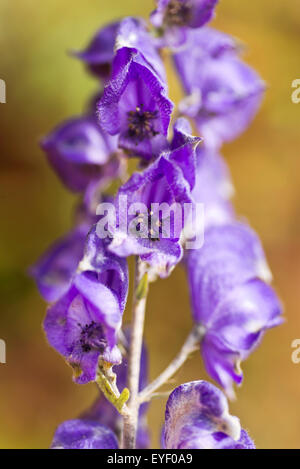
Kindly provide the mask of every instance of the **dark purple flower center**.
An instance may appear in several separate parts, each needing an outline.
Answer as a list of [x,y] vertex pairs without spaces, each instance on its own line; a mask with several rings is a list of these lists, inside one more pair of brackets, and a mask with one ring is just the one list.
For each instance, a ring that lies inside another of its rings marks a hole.
[[138,141],[142,141],[145,139],[153,137],[159,133],[154,129],[154,120],[157,116],[157,111],[146,111],[143,109],[143,105],[140,106],[137,106],[135,111],[128,112],[128,132],[130,137]]
[[183,26],[188,24],[191,19],[192,15],[192,10],[191,6],[189,2],[184,2],[184,3],[179,0],[171,0],[166,7],[166,11],[164,17],[164,23],[169,26]]
[[149,210],[148,213],[136,213],[137,221],[136,228],[136,232],[141,234],[141,236],[145,237],[144,234],[146,234],[146,236],[149,240],[154,242],[159,241],[162,235],[164,234],[163,227],[164,220],[161,220],[159,217],[155,216],[153,212]]
[[102,326],[92,321],[92,322],[83,326],[80,325],[81,329],[80,337],[79,341],[82,352],[87,353],[91,351],[96,351],[103,352],[107,344],[104,334]]

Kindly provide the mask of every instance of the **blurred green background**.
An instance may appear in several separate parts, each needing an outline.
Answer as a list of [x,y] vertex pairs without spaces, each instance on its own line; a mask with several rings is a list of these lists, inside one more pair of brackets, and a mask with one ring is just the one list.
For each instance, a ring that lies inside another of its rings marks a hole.
[[[39,138],[63,119],[80,112],[92,92],[97,89],[97,83],[86,74],[81,64],[65,55],[67,50],[83,48],[97,28],[106,22],[125,15],[147,15],[154,7],[154,0],[127,0],[76,2],[69,0],[0,0],[0,77],[7,83],[7,104],[0,104],[0,167],[1,230],[0,239],[0,276],[1,288],[0,337],[7,342],[7,365],[0,365],[0,448],[48,447],[57,423],[75,417],[92,402],[96,392],[93,385],[81,387],[71,383],[71,371],[46,343],[41,328],[45,307],[33,283],[26,275],[26,270],[51,242],[69,228],[75,199],[62,186],[48,165],[38,145]],[[258,70],[269,86],[262,109],[249,131],[224,150],[236,187],[235,205],[261,235],[275,279],[275,285],[284,302],[287,320],[285,325],[268,333],[260,347],[244,365],[245,381],[237,394],[238,400],[230,406],[260,448],[300,448],[300,366],[291,362],[291,340],[300,337],[300,135],[299,130],[300,106],[291,102],[291,82],[300,76],[300,0],[225,0],[221,0],[215,26],[238,37],[246,44],[245,59]],[[187,288],[183,271],[179,267],[168,280],[158,282],[151,289],[146,325],[146,339],[151,350],[151,378],[155,377],[176,353],[189,330],[191,323]],[[171,389],[177,383],[206,376],[199,356],[194,356],[167,389]],[[165,399],[153,401],[149,416],[154,448],[158,446]]]

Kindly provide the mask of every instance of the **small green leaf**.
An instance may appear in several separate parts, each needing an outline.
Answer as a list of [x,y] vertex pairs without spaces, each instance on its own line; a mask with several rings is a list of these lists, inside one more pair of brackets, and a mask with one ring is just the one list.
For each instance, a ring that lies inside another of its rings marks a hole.
[[124,388],[122,392],[115,405],[118,411],[121,413],[122,409],[124,405],[128,400],[130,396],[130,392],[129,392],[128,388]]
[[123,391],[118,398],[114,390],[110,381],[111,377],[106,376],[104,370],[99,367],[97,376],[96,381],[99,387],[109,402],[111,402],[117,410],[121,413],[124,405],[128,400],[130,394],[128,389],[126,387]]

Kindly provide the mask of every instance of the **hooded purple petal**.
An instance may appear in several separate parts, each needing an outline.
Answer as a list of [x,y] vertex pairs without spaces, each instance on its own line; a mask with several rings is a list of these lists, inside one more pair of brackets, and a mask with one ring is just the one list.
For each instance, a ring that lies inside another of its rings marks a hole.
[[49,308],[44,324],[45,331],[49,342],[55,349],[65,357],[67,361],[74,369],[75,379],[78,383],[86,383],[95,379],[99,359],[112,364],[121,364],[121,355],[117,345],[117,334],[121,325],[122,314],[126,303],[128,288],[128,271],[126,260],[118,258],[107,251],[105,242],[98,238],[93,227],[88,237],[84,256],[77,270],[77,274],[73,278],[69,289],[62,298]]
[[[193,44],[195,46],[195,50],[193,50],[193,57],[197,58],[200,63],[206,59],[213,58],[217,59],[221,57],[230,56],[236,56],[240,49],[240,45],[235,38],[228,34],[210,27],[204,27],[193,31],[189,31],[188,36],[189,45]],[[198,69],[197,68],[191,70],[191,74]],[[192,66],[196,66],[193,60]],[[178,56],[182,59],[183,59],[183,56]]]
[[[230,174],[225,162],[218,153],[208,148],[201,142],[201,138],[192,136],[190,125],[186,119],[180,118],[174,123],[174,134],[171,148],[177,149],[174,153],[172,159],[180,164],[186,178],[189,182],[192,189],[193,209],[189,215],[185,223],[185,231],[183,241],[189,239],[196,235],[201,235],[205,228],[230,222],[234,219],[234,211],[230,201],[233,191],[233,186],[231,181]],[[196,211],[197,206],[201,207],[202,211]]]
[[121,324],[121,314],[118,302],[115,296],[109,288],[87,275],[82,274],[75,277],[72,287],[60,300],[48,309],[44,324],[45,332],[50,345],[63,355],[74,371],[74,380],[81,385],[95,380],[99,359],[112,364],[117,364],[121,362],[121,355],[117,346],[117,333]]
[[265,331],[282,323],[281,312],[281,306],[272,288],[257,278],[248,282],[233,289],[224,301],[213,314],[201,347],[203,357],[206,368],[213,378],[225,388],[230,396],[233,395],[232,388],[232,380],[240,384],[243,377],[239,362],[246,359],[259,343]]
[[127,260],[119,257],[115,255],[108,250],[110,239],[102,239],[98,237],[96,226],[93,226],[88,235],[86,241],[84,255],[79,267],[79,271],[88,272],[92,273],[97,276],[97,281],[108,287],[115,295],[119,303],[120,311],[123,313],[126,304],[128,292],[129,278]]
[[196,179],[195,186],[192,193],[195,203],[203,204],[205,214],[205,227],[227,223],[233,220],[234,216],[234,210],[230,201],[234,191],[229,170],[224,160],[221,155],[201,144],[197,149]]
[[75,52],[74,55],[83,61],[87,66],[90,72],[101,79],[107,80],[109,77],[111,69],[111,65],[114,55],[114,49],[116,38],[120,23],[116,22],[108,25],[98,31],[86,49],[81,52]]
[[187,265],[194,319],[196,323],[201,323],[206,330],[201,346],[201,350],[208,373],[232,395],[232,381],[241,382],[242,374],[239,367],[240,361],[245,359],[259,343],[264,331],[281,323],[281,307],[275,294],[271,288],[259,278],[269,281],[271,277],[261,245],[255,233],[246,226],[236,222],[228,225],[212,227],[205,234],[204,246],[198,250],[190,251],[187,258]]
[[163,83],[166,83],[166,72],[158,51],[153,37],[147,29],[147,24],[143,19],[128,17],[121,21],[116,40],[115,50],[117,51],[123,48],[133,49],[141,54],[152,71],[156,73]]
[[201,249],[189,252],[188,263],[189,282],[191,287],[194,318],[197,321],[202,321],[206,322],[220,302],[224,300],[224,296],[236,286],[254,278],[260,277],[264,280],[270,281],[271,276],[261,244],[255,232],[247,226],[238,222],[209,228],[205,233],[205,242]]
[[100,122],[104,129],[112,135],[119,134],[119,146],[128,151],[131,156],[140,156],[149,160],[158,155],[167,145],[166,138],[173,106],[167,95],[166,85],[146,59],[138,49],[124,46],[117,50],[113,64],[112,76],[104,91],[98,106]]
[[[180,138],[179,132],[175,135],[172,149],[168,152],[162,154],[158,159],[142,172],[133,174],[127,183],[122,186],[116,198],[116,203],[118,223],[117,228],[113,234],[113,240],[108,249],[120,256],[140,255],[142,259],[155,268],[160,276],[167,276],[170,271],[180,260],[182,256],[182,249],[179,241],[183,228],[183,205],[187,203],[192,204],[191,190],[193,186],[195,177],[195,148],[200,139],[194,138],[186,138],[182,133]],[[123,208],[123,199],[126,204]]]
[[86,190],[91,183],[105,183],[118,175],[118,165],[113,157],[117,149],[117,139],[105,133],[93,117],[87,116],[70,119],[55,129],[52,133],[43,140],[42,147],[46,153],[50,163],[64,184],[71,190],[75,192],[82,192]]
[[184,42],[188,34],[189,28],[199,28],[211,21],[214,16],[215,10],[218,0],[157,0],[157,8],[151,15],[151,21],[154,26],[160,30],[163,30],[165,35],[164,38],[167,45],[172,46],[178,46]]
[[197,168],[196,169],[197,164],[196,151],[200,148],[199,143],[202,143],[202,138],[193,136],[191,127],[188,121],[184,118],[180,118],[175,121],[173,129],[173,138],[171,144],[171,150],[170,159],[180,167],[185,177],[189,184],[191,189],[193,189],[195,185]]
[[[211,28],[209,34],[204,41],[203,32],[194,31],[189,34],[185,47],[181,49],[174,56],[175,65],[185,90],[188,96],[180,104],[180,109],[183,114],[195,118],[198,130],[203,137],[207,146],[219,147],[225,142],[235,139],[246,129],[254,117],[260,105],[265,85],[254,70],[240,60],[220,37],[218,31],[215,38]],[[208,39],[212,40],[212,45],[208,46]]]
[[122,259],[107,251],[107,244],[96,235],[95,226],[88,235],[84,256],[77,269],[77,273],[73,278],[68,290],[56,303],[49,308],[44,324],[45,331],[50,345],[65,357],[67,362],[73,367],[75,382],[84,383],[95,380],[99,359],[111,364],[121,364],[121,355],[117,345],[117,334],[121,325],[122,315],[126,304],[128,289],[128,269],[126,259]]
[[245,431],[241,428],[239,419],[230,415],[228,409],[228,404],[226,398],[222,392],[210,383],[203,381],[196,381],[181,385],[174,390],[169,397],[166,406],[164,436],[164,446],[168,449],[255,449],[254,444]]
[[41,294],[46,301],[51,302],[58,300],[68,289],[71,283],[72,278],[75,273],[79,263],[83,256],[85,240],[89,229],[85,224],[77,227],[64,237],[54,243],[35,265],[31,269],[30,273],[35,278],[39,290]]
[[51,449],[118,449],[118,442],[116,436],[110,429],[103,426],[94,421],[76,419],[63,422],[57,429],[54,436],[51,446]]

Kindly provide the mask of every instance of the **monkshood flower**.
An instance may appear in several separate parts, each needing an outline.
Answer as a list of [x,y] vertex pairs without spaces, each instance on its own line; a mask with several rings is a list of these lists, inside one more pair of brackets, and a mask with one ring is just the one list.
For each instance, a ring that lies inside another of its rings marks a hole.
[[117,36],[116,35],[115,51],[124,48],[134,49],[142,54],[148,65],[157,75],[161,79],[163,83],[166,83],[166,75],[165,68],[158,51],[157,44],[148,29],[145,21],[141,18],[125,17],[120,23]]
[[84,252],[84,246],[87,234],[90,228],[87,224],[83,223],[72,230],[63,237],[54,243],[34,266],[30,269],[30,273],[36,281],[40,293],[47,302],[52,302],[56,301],[67,292],[71,284],[72,279],[83,256]]
[[96,76],[104,80],[109,78],[111,70],[111,66],[113,59],[115,42],[120,23],[118,22],[114,22],[104,27],[97,32],[86,49],[81,52],[74,52],[73,54],[84,62],[91,73]]
[[[225,142],[231,141],[245,131],[255,115],[261,102],[265,85],[255,71],[239,59],[234,52],[229,40],[226,43],[218,31],[214,38],[214,30],[210,29],[206,39],[203,31],[194,30],[189,32],[186,44],[174,56],[175,65],[183,85],[184,89],[188,96],[179,105],[181,113],[195,119],[198,130],[204,138],[206,145],[219,147]],[[209,38],[213,42],[210,48],[207,43]]]
[[[190,216],[185,224],[183,241],[200,233],[209,226],[217,224],[222,224],[234,220],[234,211],[230,201],[234,191],[229,170],[224,160],[220,154],[202,143],[196,147],[195,156],[195,163],[191,164],[187,164],[184,173],[189,179],[192,189],[192,197],[194,202]],[[181,118],[176,121],[174,128],[174,135],[171,148],[182,146],[189,141],[193,142],[192,130],[188,120]],[[204,215],[197,213],[196,206],[203,206]]]
[[[90,408],[79,417],[82,419],[92,421],[97,421],[98,423],[111,429],[119,439],[121,435],[122,419],[115,407],[102,395],[101,395]],[[148,408],[148,403],[143,403],[139,410],[139,419],[136,444],[138,449],[144,449],[149,447],[150,443],[150,439],[146,415]],[[140,392],[148,383],[148,354],[145,344],[143,344],[141,358],[139,386]],[[117,377],[117,385],[119,389],[123,389],[127,386],[128,364],[127,356],[125,355],[122,360],[122,364],[115,367],[114,371]],[[124,331],[124,335],[127,342],[126,348],[128,349],[130,341],[130,328],[127,327]]]
[[121,325],[122,315],[125,306],[128,288],[128,273],[126,260],[118,258],[107,251],[106,243],[91,233],[87,241],[85,255],[78,268],[76,274],[73,278],[69,290],[53,305],[49,307],[44,323],[44,328],[49,342],[66,360],[72,367],[74,371],[74,378],[77,383],[83,384],[95,380],[99,361],[112,365],[121,363],[121,354],[117,346],[117,335]]
[[128,290],[128,268],[126,259],[117,256],[111,253],[109,249],[110,239],[100,239],[97,234],[96,229],[96,225],[94,225],[90,231],[87,237],[84,256],[78,268],[78,272],[93,274],[97,280],[111,289],[118,301],[120,310],[123,314],[126,305]]
[[232,221],[234,217],[234,210],[230,200],[234,193],[234,189],[229,170],[224,159],[218,152],[204,145],[199,145],[196,151],[197,162],[196,165],[196,179],[194,188],[192,193],[195,203],[202,203],[204,207],[204,213],[205,227],[222,224]]
[[229,224],[211,227],[205,233],[205,239],[204,246],[197,251],[190,251],[187,258],[187,267],[194,321],[204,327],[205,331],[201,346],[201,351],[207,372],[224,388],[229,396],[233,398],[233,382],[240,384],[243,377],[240,367],[240,362],[246,359],[259,343],[265,331],[282,323],[281,312],[281,306],[273,289],[262,280],[270,281],[271,277],[261,245],[255,233],[245,225],[237,222]]
[[[67,233],[52,244],[36,263],[29,269],[30,275],[35,279],[40,293],[47,302],[51,303],[56,301],[68,291],[79,264],[83,257],[86,240],[87,236],[90,231],[92,226],[97,222],[98,218],[89,211],[87,204],[83,202],[76,207],[74,219],[75,226]],[[104,196],[101,200],[108,200]]]
[[167,96],[167,87],[162,75],[163,66],[160,59],[151,43],[150,34],[140,35],[140,24],[129,18],[124,24],[120,34],[117,38],[117,47],[115,57],[113,61],[111,78],[104,89],[103,95],[98,104],[99,117],[102,127],[111,135],[119,135],[119,146],[127,151],[130,156],[140,156],[148,161],[158,155],[167,145],[166,138],[168,131],[173,105]]
[[220,390],[208,382],[202,381],[196,381],[183,384],[175,389],[170,395],[166,405],[164,436],[164,446],[168,449],[255,449],[254,443],[248,435],[246,431],[242,429],[238,418],[230,415],[226,398]]
[[157,8],[151,15],[151,23],[157,28],[164,31],[167,38],[167,44],[172,45],[178,45],[185,40],[187,31],[190,28],[199,28],[209,22],[213,17],[218,0],[157,0]]
[[[196,55],[201,62],[203,59],[223,57],[226,55],[237,55],[241,49],[241,46],[237,40],[233,37],[223,32],[210,27],[204,27],[195,31],[189,31],[188,36],[189,41],[194,43],[197,47],[197,51],[192,52]],[[193,62],[193,67],[196,64]]]
[[[136,172],[131,177],[120,189],[117,195],[115,204],[117,208],[116,227],[112,234],[113,240],[108,249],[119,256],[126,257],[132,255],[139,255],[141,259],[150,265],[152,269],[152,273],[163,277],[167,276],[175,265],[180,261],[183,252],[180,240],[184,223],[184,205],[194,203],[191,194],[195,181],[195,150],[201,139],[184,135],[179,126],[175,127],[174,137],[170,151],[164,153],[146,169],[142,172]],[[123,201],[127,203],[123,209]]]
[[66,421],[59,426],[56,431],[51,445],[51,449],[118,449],[118,442],[116,437],[112,430],[94,421],[83,420],[79,419],[75,419],[73,420]]
[[116,156],[117,152],[117,138],[107,134],[101,127],[93,116],[88,115],[68,120],[58,127],[42,141],[42,147],[45,151],[50,163],[64,184],[71,190],[75,192],[84,192],[92,185],[99,185],[104,186],[114,178],[118,176],[119,168],[120,164]]

